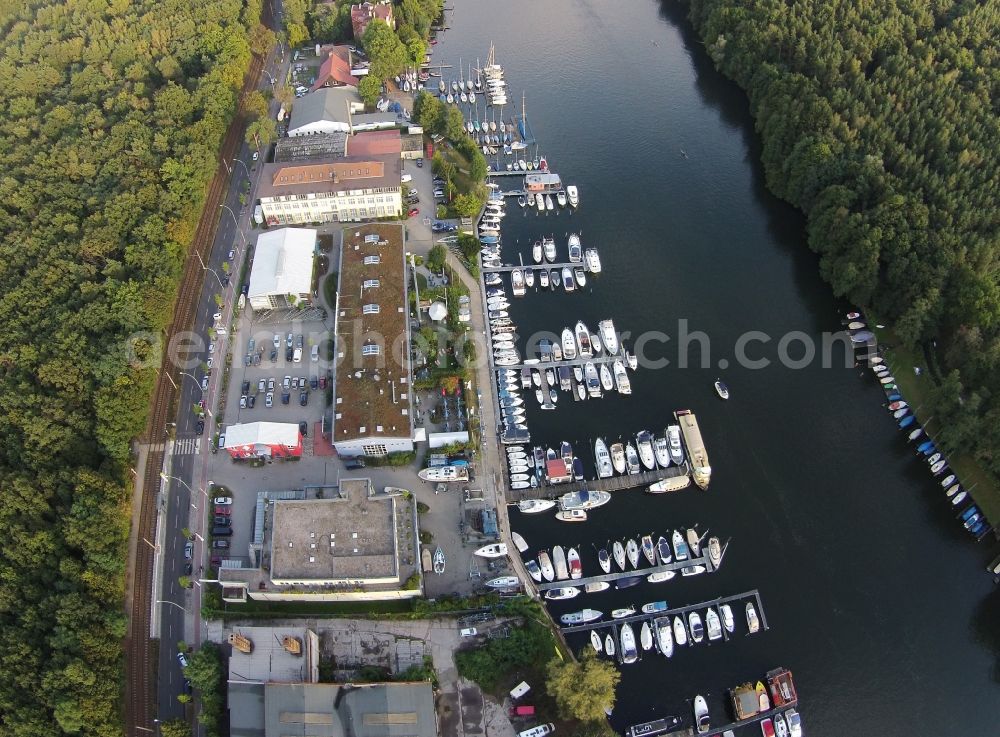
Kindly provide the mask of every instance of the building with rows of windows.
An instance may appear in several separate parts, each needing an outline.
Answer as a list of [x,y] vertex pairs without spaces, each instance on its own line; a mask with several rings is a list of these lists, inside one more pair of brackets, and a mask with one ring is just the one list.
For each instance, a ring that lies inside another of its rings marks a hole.
[[355,222],[402,215],[401,181],[402,163],[398,154],[334,157],[302,162],[279,162],[265,165],[258,190],[263,215],[267,226],[333,222]]
[[408,324],[408,297],[402,225],[380,225],[363,226],[344,233],[339,270],[339,284],[335,311],[336,371],[331,442],[341,457],[383,456],[393,452],[413,451],[412,392]]

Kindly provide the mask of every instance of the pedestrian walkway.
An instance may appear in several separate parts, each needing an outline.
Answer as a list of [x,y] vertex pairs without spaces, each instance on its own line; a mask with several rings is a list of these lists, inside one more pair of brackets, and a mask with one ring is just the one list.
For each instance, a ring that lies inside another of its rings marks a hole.
[[200,452],[201,438],[196,436],[177,438],[174,444],[173,455],[190,455]]

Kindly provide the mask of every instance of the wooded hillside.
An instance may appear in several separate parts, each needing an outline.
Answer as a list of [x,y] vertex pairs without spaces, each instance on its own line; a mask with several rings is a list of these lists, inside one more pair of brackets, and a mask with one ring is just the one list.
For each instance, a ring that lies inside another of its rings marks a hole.
[[260,13],[260,0],[19,1],[0,5],[0,515],[0,736],[120,735],[121,641],[124,635],[123,590],[128,523],[129,440],[143,431],[155,370],[132,368],[127,359],[127,337],[135,333],[158,333],[170,321],[181,265],[250,56],[250,37]]
[[940,385],[925,410],[940,422],[939,447],[970,450],[997,475],[1000,467],[1000,165],[1000,2],[825,0],[690,0],[690,17],[719,69],[746,90],[763,144],[763,162],[769,189],[807,213],[809,246],[820,254],[822,275],[839,295],[873,309],[907,343],[924,345]]

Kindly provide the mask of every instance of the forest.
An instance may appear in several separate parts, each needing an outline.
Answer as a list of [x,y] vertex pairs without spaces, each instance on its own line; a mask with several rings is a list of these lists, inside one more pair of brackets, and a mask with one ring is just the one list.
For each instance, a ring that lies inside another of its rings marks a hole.
[[0,4],[0,160],[0,490],[0,527],[4,532],[0,561],[0,736],[121,735],[122,641],[126,631],[123,603],[130,506],[130,441],[143,433],[155,371],[130,364],[126,340],[131,334],[158,335],[170,321],[182,265],[253,48],[261,43],[260,0],[24,0]]
[[763,167],[769,190],[805,212],[809,247],[819,254],[821,274],[837,295],[872,310],[907,345],[922,348],[937,382],[924,410],[939,423],[938,445],[947,450],[969,450],[995,476],[1000,474],[1000,172],[1000,2],[894,0],[770,0],[748,3],[737,0],[687,0],[692,22],[717,67],[746,91],[762,142]]

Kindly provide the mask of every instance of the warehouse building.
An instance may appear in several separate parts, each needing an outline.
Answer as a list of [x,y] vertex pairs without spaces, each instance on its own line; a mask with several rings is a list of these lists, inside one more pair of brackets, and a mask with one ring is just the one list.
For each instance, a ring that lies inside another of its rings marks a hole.
[[296,228],[283,228],[262,234],[258,238],[251,270],[247,298],[252,308],[257,311],[311,304],[312,298],[314,259],[316,251],[317,231],[312,229]]

